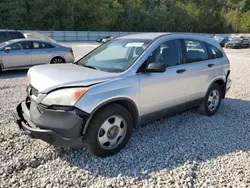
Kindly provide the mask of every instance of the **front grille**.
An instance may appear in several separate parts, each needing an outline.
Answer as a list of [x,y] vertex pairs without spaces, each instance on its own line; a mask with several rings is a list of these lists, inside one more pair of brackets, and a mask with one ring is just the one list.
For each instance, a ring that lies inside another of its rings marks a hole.
[[31,95],[29,96],[33,95],[37,97],[38,95],[38,90],[31,85],[29,85],[29,90],[28,88],[29,92],[28,94]]

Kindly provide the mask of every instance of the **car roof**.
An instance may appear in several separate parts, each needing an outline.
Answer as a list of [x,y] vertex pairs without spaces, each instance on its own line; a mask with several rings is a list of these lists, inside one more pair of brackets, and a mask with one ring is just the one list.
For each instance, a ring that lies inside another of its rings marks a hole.
[[119,37],[116,39],[142,39],[149,40],[153,40],[161,36],[167,35],[171,33],[139,33],[137,34],[132,34],[124,36]]
[[0,29],[0,32],[18,32],[23,33],[17,30],[12,30],[4,29]]
[[183,38],[195,40],[200,40],[204,42],[207,42],[215,46],[220,49],[220,45],[219,44],[213,37],[208,35],[209,34],[204,34],[186,33],[163,33],[157,32],[159,33],[144,33],[132,34],[125,36],[119,37],[116,39],[131,39],[148,40],[152,40],[152,41],[162,38],[160,37],[171,36],[176,37],[178,40],[178,38],[183,39]]
[[43,42],[55,44],[56,43],[53,43],[49,41],[38,39],[34,39],[30,38],[32,39],[20,38],[22,39],[13,39],[9,41],[13,43],[14,42],[28,41],[34,41]]
[[213,40],[213,38],[205,34],[201,34],[187,33],[170,33],[159,32],[155,33],[144,33],[132,34],[116,38],[119,39],[137,39],[152,40],[156,40],[158,38],[165,36],[178,36],[183,38],[188,37],[196,37],[200,39],[207,39],[212,38]]

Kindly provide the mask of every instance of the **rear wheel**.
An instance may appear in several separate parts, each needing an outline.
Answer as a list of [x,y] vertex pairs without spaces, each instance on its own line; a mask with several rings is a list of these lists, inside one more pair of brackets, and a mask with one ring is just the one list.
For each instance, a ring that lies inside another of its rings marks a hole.
[[53,64],[60,64],[65,63],[65,62],[64,58],[60,57],[54,57],[51,61],[50,63]]
[[87,148],[90,152],[99,157],[105,157],[113,155],[123,149],[130,138],[132,133],[132,129],[133,127],[131,114],[123,107],[119,105],[115,104],[110,104],[102,109],[96,113],[91,121],[89,126],[86,132],[84,141]]
[[222,97],[222,93],[221,88],[218,84],[214,83],[209,89],[206,94],[205,99],[201,105],[198,108],[199,113],[203,114],[204,115],[211,116],[215,114],[218,110],[221,102]]

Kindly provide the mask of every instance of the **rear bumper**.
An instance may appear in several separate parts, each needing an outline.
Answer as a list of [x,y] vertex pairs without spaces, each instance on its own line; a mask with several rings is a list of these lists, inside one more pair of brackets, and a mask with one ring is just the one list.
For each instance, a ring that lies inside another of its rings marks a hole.
[[[28,108],[26,102],[21,102],[17,107],[14,116],[16,122],[20,129],[26,133],[33,138],[40,139],[52,145],[61,146],[79,146],[83,145],[83,136],[81,133],[85,121],[81,118],[75,115],[68,112],[59,112],[52,111],[40,113],[34,112],[33,107]],[[66,117],[69,120],[65,120]],[[69,121],[71,123],[69,126]],[[58,123],[54,122],[58,121]]]

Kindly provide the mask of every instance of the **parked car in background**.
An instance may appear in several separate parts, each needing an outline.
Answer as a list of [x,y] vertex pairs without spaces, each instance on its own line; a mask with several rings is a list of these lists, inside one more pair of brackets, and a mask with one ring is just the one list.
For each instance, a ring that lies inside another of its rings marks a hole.
[[22,39],[26,37],[21,33],[21,32],[13,30],[0,30],[0,43],[10,40],[15,39]]
[[225,44],[230,41],[229,37],[225,36],[227,37],[225,37],[220,41],[220,45],[223,47],[225,47]]
[[228,36],[224,37],[216,36],[213,38],[222,46],[220,47],[225,47],[225,44],[230,41],[230,40]]
[[95,41],[98,42],[105,43],[115,38],[111,36],[106,36],[106,37],[98,39]]
[[34,65],[47,64],[70,63],[74,63],[74,56],[73,51],[70,47],[65,47],[55,43],[51,43],[47,41],[40,40],[18,39],[11,40],[0,44],[0,70],[21,69],[26,69]]
[[240,49],[243,48],[249,48],[250,44],[249,43],[249,39],[248,39],[244,37],[233,37],[230,41],[225,44],[225,47],[228,48]]
[[57,43],[57,41],[53,39],[50,37],[49,37],[46,35],[39,32],[32,32],[30,33],[25,33],[24,32],[25,38],[30,39],[35,39],[47,41],[54,43]]
[[212,116],[218,111],[221,101],[225,96],[231,85],[229,60],[219,44],[215,40],[208,37],[186,34],[148,33],[120,37],[108,42],[95,49],[74,64],[46,65],[36,66],[29,69],[28,74],[29,83],[26,100],[17,105],[16,114],[16,122],[22,130],[26,131],[31,137],[41,139],[53,145],[68,146],[81,146],[85,145],[90,152],[97,156],[104,157],[115,154],[124,148],[131,136],[134,125],[146,123],[168,115],[196,107],[201,114]]

